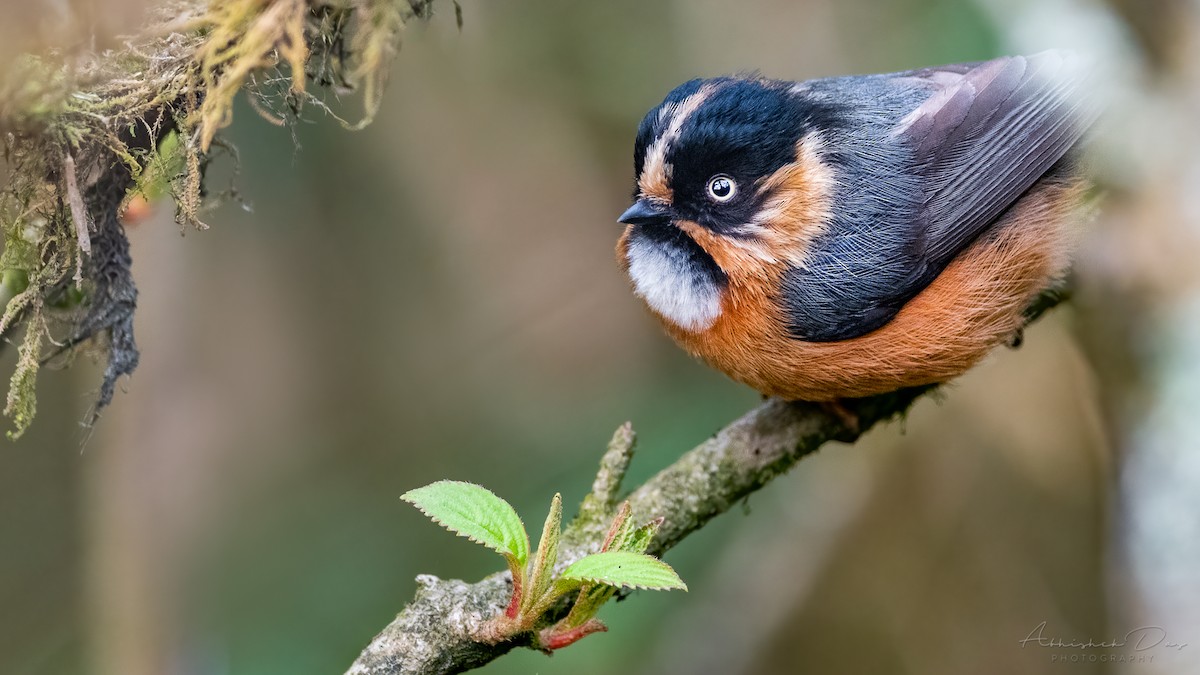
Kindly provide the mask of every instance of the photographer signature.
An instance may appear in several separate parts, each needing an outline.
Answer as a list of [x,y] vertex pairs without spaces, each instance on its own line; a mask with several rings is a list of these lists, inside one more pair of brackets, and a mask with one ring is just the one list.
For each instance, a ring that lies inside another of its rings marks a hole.
[[1089,639],[1085,641],[1046,636],[1045,631],[1048,621],[1043,621],[1023,639],[1018,642],[1023,648],[1032,645],[1043,647],[1066,649],[1115,649],[1129,647],[1135,651],[1143,651],[1159,647],[1180,651],[1189,643],[1168,641],[1166,632],[1163,628],[1156,626],[1144,626],[1132,629],[1122,637],[1109,640],[1096,641]]

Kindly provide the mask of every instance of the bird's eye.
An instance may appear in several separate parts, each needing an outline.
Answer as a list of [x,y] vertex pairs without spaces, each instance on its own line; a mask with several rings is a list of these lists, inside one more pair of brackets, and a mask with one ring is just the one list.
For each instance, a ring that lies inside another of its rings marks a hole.
[[717,202],[728,202],[734,197],[737,191],[737,187],[735,181],[727,175],[720,174],[711,178],[707,185],[708,196],[713,200]]

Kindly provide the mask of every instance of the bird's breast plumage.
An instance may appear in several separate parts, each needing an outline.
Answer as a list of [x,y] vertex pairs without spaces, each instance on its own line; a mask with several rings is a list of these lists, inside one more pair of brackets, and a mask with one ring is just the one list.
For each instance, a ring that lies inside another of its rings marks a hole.
[[996,223],[996,227],[972,244],[885,325],[864,335],[846,340],[819,342],[798,340],[790,333],[788,319],[779,298],[764,285],[733,277],[722,291],[720,314],[703,330],[688,330],[655,311],[666,332],[686,351],[760,392],[793,400],[825,401],[866,396],[908,387],[941,382],[960,375],[998,345],[1010,340],[1023,326],[1023,312],[1042,291],[1067,271],[1073,239],[1069,223],[1077,213],[1086,182],[1074,177],[1051,177],[1038,184]]

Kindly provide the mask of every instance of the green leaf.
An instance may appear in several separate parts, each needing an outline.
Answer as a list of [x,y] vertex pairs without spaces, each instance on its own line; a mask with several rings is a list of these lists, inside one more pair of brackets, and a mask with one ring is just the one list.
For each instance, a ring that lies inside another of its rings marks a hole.
[[631,506],[629,501],[625,501],[619,508],[610,527],[600,551],[624,550],[624,546],[632,535],[634,528],[631,518]]
[[530,589],[525,598],[525,608],[531,608],[540,601],[542,597],[551,586],[551,576],[557,557],[561,529],[562,511],[562,502],[561,495],[557,493],[553,497],[550,511],[547,517],[535,556],[530,581]]
[[630,551],[636,553],[644,553],[649,547],[661,526],[664,522],[664,518],[661,516],[636,529],[624,544],[620,550]]
[[578,627],[594,617],[598,611],[617,591],[616,587],[608,585],[587,583],[580,588],[579,593],[567,616],[559,622],[558,627],[565,629]]
[[527,563],[529,552],[529,541],[522,522],[512,506],[485,488],[471,483],[456,481],[439,481],[427,486],[406,492],[400,498],[413,504],[426,515],[449,530],[514,559],[521,567]]
[[609,551],[586,556],[567,567],[559,577],[563,580],[574,580],[599,583],[613,586],[639,588],[655,590],[682,589],[686,591],[687,587],[671,567],[662,561],[649,555],[623,551]]

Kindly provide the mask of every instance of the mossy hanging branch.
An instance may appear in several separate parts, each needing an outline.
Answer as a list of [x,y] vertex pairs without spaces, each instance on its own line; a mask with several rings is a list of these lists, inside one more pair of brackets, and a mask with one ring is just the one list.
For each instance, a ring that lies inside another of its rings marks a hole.
[[4,412],[13,422],[13,438],[25,431],[36,413],[35,383],[39,367],[48,360],[92,344],[108,362],[89,425],[111,400],[117,379],[136,368],[138,353],[131,329],[137,296],[121,216],[123,205],[132,196],[166,191],[174,198],[179,225],[203,228],[204,171],[210,149],[221,144],[217,133],[230,123],[236,94],[245,90],[253,107],[269,120],[280,125],[296,118],[307,104],[333,114],[308,83],[342,92],[362,91],[364,114],[352,127],[366,125],[377,111],[388,64],[406,24],[430,16],[433,0],[164,0],[150,14],[143,32],[126,40],[124,49],[99,53],[55,51],[21,57],[0,72],[0,124],[7,174],[0,200],[4,247],[0,260],[0,336],[9,341],[21,325],[25,329]]

